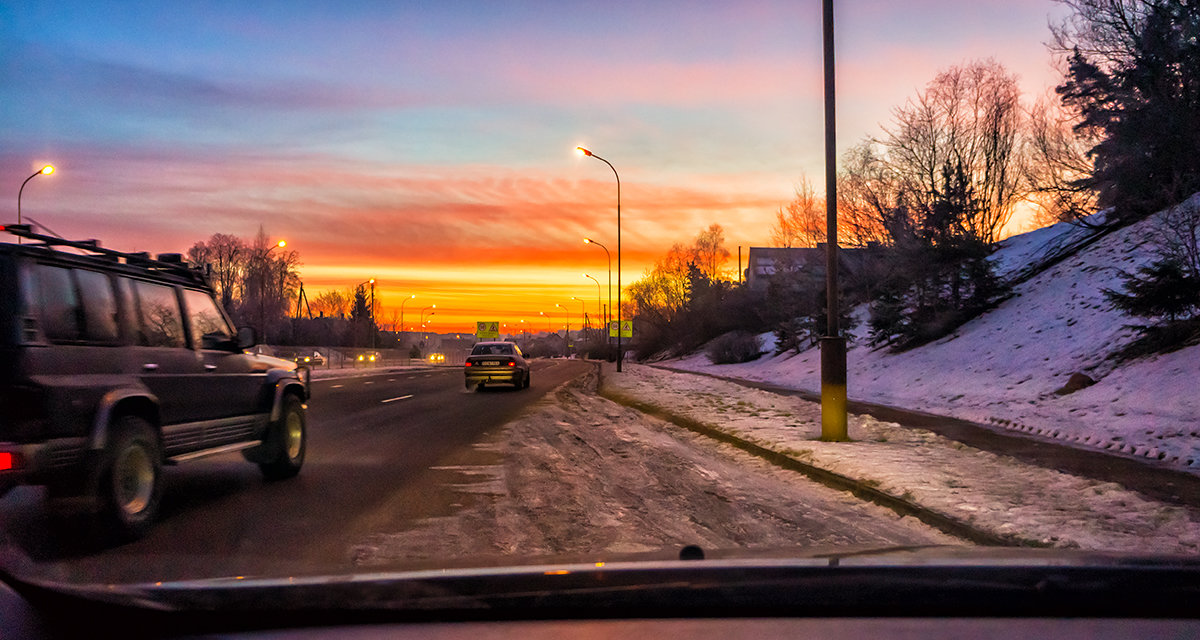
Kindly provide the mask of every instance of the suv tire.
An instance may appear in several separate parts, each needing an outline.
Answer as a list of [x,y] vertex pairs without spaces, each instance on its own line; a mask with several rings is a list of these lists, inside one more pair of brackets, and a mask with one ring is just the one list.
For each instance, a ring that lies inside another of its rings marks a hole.
[[305,413],[303,404],[296,396],[288,394],[283,399],[282,411],[279,420],[271,424],[264,445],[268,460],[259,463],[260,470],[268,480],[281,480],[296,476],[301,469],[305,457],[307,434]]
[[99,509],[97,516],[102,530],[122,540],[136,539],[144,535],[156,519],[162,494],[162,456],[158,438],[152,426],[141,417],[129,415],[118,418],[112,426],[107,445],[98,460],[94,472],[92,485]]

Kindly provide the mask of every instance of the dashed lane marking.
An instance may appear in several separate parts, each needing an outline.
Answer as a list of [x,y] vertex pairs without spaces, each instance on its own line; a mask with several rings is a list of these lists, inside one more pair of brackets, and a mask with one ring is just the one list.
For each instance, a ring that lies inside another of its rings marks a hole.
[[401,400],[412,398],[413,396],[412,394],[388,399],[386,399],[381,401],[381,403],[389,403]]

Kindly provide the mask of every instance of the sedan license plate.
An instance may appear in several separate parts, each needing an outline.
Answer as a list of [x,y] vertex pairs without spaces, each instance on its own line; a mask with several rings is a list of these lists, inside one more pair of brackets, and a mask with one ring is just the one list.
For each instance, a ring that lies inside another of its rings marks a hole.
[[500,363],[497,361],[484,361],[480,363],[483,366],[498,366]]

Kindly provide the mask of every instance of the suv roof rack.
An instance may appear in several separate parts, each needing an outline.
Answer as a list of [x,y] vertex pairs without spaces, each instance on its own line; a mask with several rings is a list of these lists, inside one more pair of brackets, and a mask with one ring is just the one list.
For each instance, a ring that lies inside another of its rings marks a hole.
[[53,250],[57,247],[68,247],[91,253],[82,257],[109,264],[117,263],[148,270],[181,276],[199,284],[210,286],[206,270],[188,265],[179,253],[161,254],[155,259],[146,252],[122,252],[102,247],[97,239],[79,240],[71,240],[32,232],[31,226],[27,224],[0,225],[0,230],[24,238],[36,241],[41,244],[25,245],[31,247],[45,247]]

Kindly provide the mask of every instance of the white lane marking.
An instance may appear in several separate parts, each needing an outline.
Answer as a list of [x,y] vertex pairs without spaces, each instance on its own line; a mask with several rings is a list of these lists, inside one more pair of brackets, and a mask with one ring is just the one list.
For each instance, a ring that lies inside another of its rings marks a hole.
[[339,388],[343,388],[345,386],[342,384],[335,384],[337,385],[333,385],[331,388],[335,389]]
[[364,383],[365,385],[369,385],[374,384],[374,381],[365,381]]
[[412,398],[413,396],[412,394],[383,400],[382,399],[381,403],[389,403],[401,400]]

